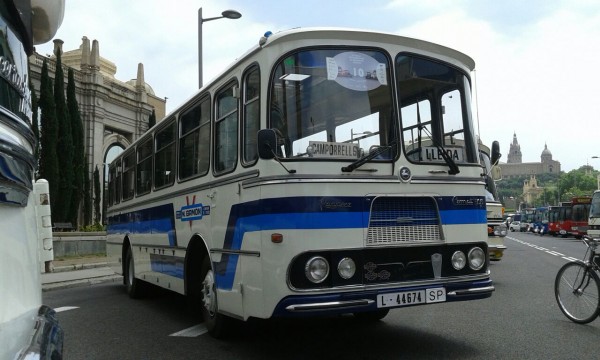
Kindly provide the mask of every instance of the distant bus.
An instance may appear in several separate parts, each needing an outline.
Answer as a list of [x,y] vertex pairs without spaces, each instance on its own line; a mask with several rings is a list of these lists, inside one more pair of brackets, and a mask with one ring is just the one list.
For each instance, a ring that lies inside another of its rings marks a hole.
[[596,190],[592,196],[591,204],[588,219],[588,235],[594,238],[600,238],[600,190]]
[[538,207],[534,209],[533,216],[532,226],[535,233],[543,234],[547,234],[549,230],[549,207]]
[[533,231],[534,227],[535,215],[536,208],[525,208],[521,210],[521,227],[522,231],[527,231],[525,232]]
[[550,206],[548,214],[548,234],[553,235],[551,236],[556,236],[560,234],[561,228],[561,222],[564,222],[565,212],[565,206]]
[[[473,60],[460,52],[431,43],[390,34],[352,30],[320,29],[296,29],[263,37],[257,45],[130,146],[109,165],[107,251],[110,265],[123,276],[131,297],[143,296],[147,283],[193,297],[212,336],[224,336],[233,319],[316,316],[350,313],[360,319],[379,320],[392,308],[488,298],[494,290],[489,271],[485,194],[472,118],[470,73],[474,68]],[[376,68],[375,77],[366,74]]]
[[44,179],[34,183],[34,174],[37,164],[34,154],[35,140],[32,124],[31,92],[29,86],[28,58],[33,52],[33,45],[51,40],[62,20],[64,9],[64,0],[4,0],[0,6],[0,225],[2,250],[0,254],[0,359],[62,359],[63,332],[52,309],[42,304],[41,275],[44,260],[52,259],[52,226],[48,183]]
[[592,198],[589,196],[583,196],[581,197],[573,197],[569,206],[566,207],[564,219],[561,224],[560,234],[563,236],[572,236],[576,238],[580,238],[587,234],[589,212]]
[[504,208],[499,199],[495,182],[494,173],[499,157],[492,159],[491,153],[499,154],[499,145],[497,141],[493,143],[492,148],[496,147],[495,151],[491,151],[487,146],[480,144],[480,157],[485,174],[486,204],[486,209],[488,225],[488,247],[490,259],[497,261],[501,259],[506,248],[504,238],[507,234],[507,226],[504,222]]

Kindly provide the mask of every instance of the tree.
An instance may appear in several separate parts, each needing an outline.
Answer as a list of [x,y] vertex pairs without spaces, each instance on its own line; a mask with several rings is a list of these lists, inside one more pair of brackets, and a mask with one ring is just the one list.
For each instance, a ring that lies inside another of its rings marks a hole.
[[93,182],[94,180],[94,215],[95,213],[94,219],[94,223],[98,225],[101,221],[100,200],[100,180],[99,171],[97,165],[96,165],[93,176],[94,177]]
[[92,220],[92,205],[93,201],[92,200],[91,181],[88,170],[84,168],[84,186],[83,209],[83,225],[90,225]]
[[54,98],[56,106],[56,115],[58,122],[58,131],[57,154],[61,155],[58,157],[59,167],[61,173],[59,186],[60,198],[54,198],[56,203],[56,212],[53,211],[53,217],[60,221],[70,221],[69,216],[73,187],[73,142],[70,118],[65,98],[64,79],[64,73],[62,67],[61,54],[59,50],[57,54],[54,91]]
[[85,164],[84,143],[83,126],[76,97],[74,75],[73,69],[69,67],[68,72],[67,97],[67,104],[70,121],[73,146],[73,167],[72,190],[71,202],[69,208],[68,219],[74,224],[78,224],[78,217],[81,200],[85,195]]
[[57,153],[56,149],[58,134],[58,127],[54,99],[52,81],[49,77],[47,62],[45,58],[42,66],[41,77],[39,107],[41,111],[41,140],[40,163],[39,177],[46,179],[49,183],[51,203],[51,211],[54,213],[56,209],[57,200],[59,200],[59,185],[60,177]]

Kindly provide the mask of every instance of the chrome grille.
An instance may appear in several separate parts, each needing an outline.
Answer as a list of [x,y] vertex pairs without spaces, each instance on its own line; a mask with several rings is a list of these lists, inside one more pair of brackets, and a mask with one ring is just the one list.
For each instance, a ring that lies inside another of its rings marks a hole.
[[429,197],[378,197],[373,200],[371,207],[367,237],[367,245],[379,245],[410,242],[438,242],[442,240],[440,229],[440,220],[436,204],[434,199]]

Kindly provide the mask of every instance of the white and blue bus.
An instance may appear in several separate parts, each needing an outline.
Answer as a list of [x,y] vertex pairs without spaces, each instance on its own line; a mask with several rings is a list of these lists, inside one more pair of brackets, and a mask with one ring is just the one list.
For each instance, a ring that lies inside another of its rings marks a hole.
[[486,298],[494,291],[489,271],[485,192],[472,116],[470,75],[475,65],[469,56],[440,45],[386,33],[340,29],[315,28],[265,34],[255,46],[187,101],[128,147],[109,165],[107,253],[115,272],[122,273],[130,296],[140,297],[149,283],[195,298],[211,335],[222,336],[233,319],[305,316],[350,313],[361,319],[379,320],[392,308]]
[[0,254],[0,359],[61,359],[63,352],[63,331],[56,317],[55,311],[42,303],[41,273],[45,262],[53,259],[52,242],[52,225],[48,184],[46,180],[33,181],[38,160],[33,156],[36,142],[32,125],[32,108],[29,78],[28,57],[34,52],[33,45],[47,42],[54,36],[63,19],[64,9],[64,0],[4,0],[0,5],[0,230],[0,243],[2,247]]

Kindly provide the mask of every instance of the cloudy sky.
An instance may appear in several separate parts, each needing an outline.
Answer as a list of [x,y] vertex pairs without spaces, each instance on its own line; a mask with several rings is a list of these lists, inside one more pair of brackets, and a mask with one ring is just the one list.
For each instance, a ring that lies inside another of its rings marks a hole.
[[[185,0],[66,0],[65,18],[56,38],[64,40],[64,51],[79,48],[83,36],[99,41],[100,55],[117,64],[116,79],[126,81],[136,77],[138,62],[144,64],[146,82],[152,86],[157,96],[167,98],[167,113],[191,96],[198,88],[197,61],[198,8],[202,7],[204,18],[218,16],[223,10],[234,9],[243,14],[239,20],[224,19],[203,23],[204,82],[224,70],[226,66],[256,44],[265,31],[275,32],[297,27],[327,26],[360,28],[388,32],[435,42],[462,51],[476,60],[475,97],[481,139],[488,145],[495,139],[500,142],[504,162],[515,132],[520,143],[524,162],[538,162],[546,144],[564,171],[570,171],[588,163],[600,169],[600,160],[591,157],[600,155],[600,114],[595,113],[600,108],[600,2],[596,0],[400,0],[338,1],[306,0],[300,1],[232,0],[189,1]],[[40,54],[49,54],[52,50],[52,43],[36,47]]]

